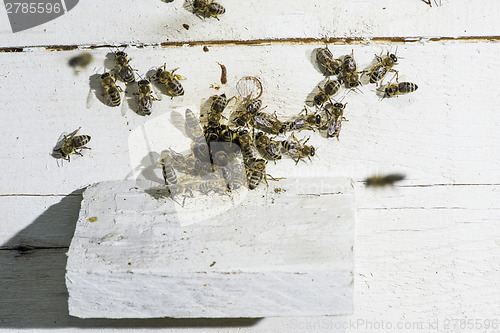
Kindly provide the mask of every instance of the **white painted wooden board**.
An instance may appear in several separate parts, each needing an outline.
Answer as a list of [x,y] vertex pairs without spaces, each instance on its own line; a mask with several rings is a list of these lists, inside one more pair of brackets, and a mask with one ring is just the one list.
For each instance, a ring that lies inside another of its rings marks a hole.
[[[281,181],[278,193],[264,188],[252,192],[242,188],[229,196],[210,196],[198,194],[193,198],[175,198],[185,205],[176,204],[170,197],[154,199],[150,191],[160,188],[155,182],[104,182],[89,187],[85,192],[79,219],[68,255],[66,278],[69,294],[69,315],[85,318],[223,317],[317,316],[347,314],[352,313],[354,228],[355,210],[353,190],[350,180],[342,178],[303,178]],[[185,218],[192,219],[186,224]]]
[[[68,316],[63,274],[64,250],[40,249],[17,257],[14,251],[0,251],[0,303],[0,328],[8,331],[31,330],[97,331],[135,328],[141,331],[164,330],[180,332],[277,332],[334,331],[353,320],[402,322],[440,320],[440,331],[445,318],[471,319],[500,318],[498,306],[498,260],[498,162],[497,97],[490,89],[497,75],[497,46],[485,40],[479,43],[452,44],[440,43],[406,44],[409,49],[402,53],[405,75],[421,87],[411,99],[411,112],[401,112],[402,106],[386,102],[354,108],[344,126],[340,144],[334,149],[335,159],[325,161],[332,173],[352,177],[358,181],[377,171],[405,171],[409,178],[394,190],[365,191],[357,186],[359,217],[356,254],[355,309],[353,316],[322,318],[270,318],[258,321],[213,321],[161,319],[144,321],[81,320]],[[11,248],[23,243],[45,246],[68,246],[76,221],[79,197],[60,198],[95,181],[126,178],[131,167],[128,152],[128,132],[121,129],[131,119],[115,118],[122,110],[85,111],[86,107],[75,102],[85,100],[88,92],[77,92],[80,85],[64,66],[71,53],[58,51],[55,57],[30,48],[28,53],[0,55],[3,66],[0,76],[3,112],[0,196],[0,248]],[[4,11],[0,9],[0,47],[58,44],[144,43],[227,40],[241,38],[256,40],[279,38],[368,37],[399,37],[489,36],[498,35],[497,17],[500,4],[496,1],[444,1],[441,8],[428,8],[418,0],[403,2],[390,1],[338,2],[318,7],[320,14],[331,8],[339,14],[337,4],[349,6],[345,16],[311,14],[311,19],[292,21],[297,3],[281,8],[283,15],[276,17],[267,9],[278,4],[271,1],[262,6],[252,6],[252,10],[263,10],[253,15],[237,16],[233,9],[218,22],[212,20],[202,21],[189,16],[158,15],[160,9],[170,6],[159,1],[153,6],[144,6],[147,19],[136,19],[135,3],[85,2],[100,10],[91,11],[81,3],[70,13],[50,23],[22,33],[11,34]],[[218,82],[219,69],[215,63],[223,55],[245,60],[246,51],[257,61],[245,74],[257,74],[281,84],[273,92],[283,100],[298,101],[305,87],[282,90],[294,83],[314,86],[322,77],[282,63],[277,43],[260,55],[251,50],[264,50],[258,46],[239,48],[210,46],[210,52],[202,57],[201,42],[196,47],[176,50],[169,47],[158,52],[162,59],[175,62],[182,58],[182,71],[195,65],[185,85],[194,77],[204,86]],[[58,169],[46,155],[61,132],[72,130],[82,124],[92,131],[91,152]],[[375,47],[380,51],[391,46],[373,43],[365,48],[351,45],[333,48],[347,54],[353,47],[356,55],[366,53],[368,62]],[[280,49],[294,62],[298,59],[297,48]],[[231,28],[252,20],[261,20],[259,25],[243,29]],[[315,162],[296,170],[301,174],[308,173]],[[129,46],[134,66],[141,58]],[[211,74],[206,80],[196,73],[208,69]],[[201,59],[219,49],[209,63]],[[366,325],[346,331],[371,331]],[[88,72],[79,76],[88,88]],[[145,71],[150,65],[148,59],[138,66]],[[274,66],[279,74],[270,76],[269,69]],[[191,24],[189,32],[180,27],[183,23]],[[93,22],[81,27],[82,18]],[[200,54],[190,61],[196,48]],[[235,68],[232,63],[229,72],[232,76]],[[207,98],[212,92],[195,97]],[[58,82],[52,90],[49,82]],[[139,120],[130,130],[143,123]]]
[[[189,2],[182,0],[166,3],[159,0],[127,0],[103,3],[97,0],[82,1],[73,9],[66,14],[50,22],[13,35],[5,9],[0,10],[0,45],[7,47],[41,45],[54,45],[133,44],[170,42],[181,43],[196,41],[229,41],[292,39],[323,39],[327,36],[337,38],[406,37],[415,38],[477,36],[500,36],[500,31],[496,19],[500,14],[500,6],[496,0],[469,1],[465,0],[438,0],[443,6],[430,8],[420,0],[408,0],[404,2],[397,0],[357,0],[323,1],[291,1],[284,3],[280,0],[260,1],[219,1],[226,9],[226,13],[220,16],[220,21],[213,19],[202,20],[188,10]],[[183,24],[190,25],[189,31],[183,28]]]
[[[3,109],[17,111],[4,113],[4,153],[0,156],[1,194],[67,194],[97,181],[126,179],[132,177],[137,164],[130,159],[129,139],[132,131],[157,118],[172,129],[164,146],[173,146],[186,140],[183,130],[183,116],[186,106],[197,112],[210,95],[225,92],[231,96],[236,94],[234,87],[240,77],[251,74],[258,75],[264,84],[263,103],[284,119],[296,115],[324,78],[310,58],[313,50],[321,45],[237,46],[211,47],[206,54],[200,47],[128,49],[134,65],[143,74],[152,67],[167,62],[169,68],[181,67],[178,72],[187,78],[182,82],[186,92],[182,98],[166,98],[155,104],[152,117],[140,117],[132,109],[134,95],[129,95],[123,107],[110,108],[94,96],[100,93],[99,82],[95,81],[94,67],[75,76],[66,65],[67,59],[75,52],[52,52],[36,49],[31,52],[0,54],[0,61],[13,64],[0,79],[0,84],[16,93],[3,92]],[[325,139],[317,133],[303,132],[298,137],[311,135],[311,141],[319,150],[311,163],[300,163],[297,167],[289,158],[268,167],[272,176],[339,175],[361,180],[374,173],[397,169],[408,174],[407,184],[495,184],[500,164],[498,132],[500,114],[496,110],[500,98],[483,87],[484,74],[469,64],[474,63],[488,64],[489,73],[498,73],[500,69],[496,60],[500,47],[498,43],[449,43],[428,44],[412,43],[398,46],[398,54],[403,57],[398,66],[402,77],[419,85],[419,89],[413,94],[381,101],[374,91],[374,85],[363,86],[363,94],[350,93],[344,100],[348,105],[344,114],[349,121],[344,123],[339,142]],[[50,153],[61,133],[71,131],[81,126],[81,134],[91,134],[90,150],[59,166]],[[349,46],[331,46],[335,55],[347,54],[353,49],[360,66],[367,66],[373,59],[373,55],[391,48],[384,45]],[[217,91],[209,87],[219,82],[220,69],[216,61],[224,63],[228,69],[228,86]],[[107,49],[94,51],[96,71],[103,66]],[[89,88],[89,76],[93,87],[97,84],[97,92]],[[43,84],[46,77],[57,84]],[[162,133],[147,133],[149,139]]]

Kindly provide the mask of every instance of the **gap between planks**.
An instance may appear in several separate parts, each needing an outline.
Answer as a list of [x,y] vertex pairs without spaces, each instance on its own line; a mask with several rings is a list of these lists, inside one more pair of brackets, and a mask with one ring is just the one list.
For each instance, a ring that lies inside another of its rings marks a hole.
[[[400,185],[394,185],[393,188],[411,188],[432,187],[436,187],[455,186],[459,187],[472,186],[500,186],[500,183],[469,183],[465,184],[447,183],[439,183],[435,184],[422,184]],[[72,196],[76,197],[78,196],[82,196],[84,190],[76,193],[62,194],[37,194],[23,193],[17,194],[13,193],[7,194],[0,194],[0,197],[65,197]],[[305,194],[301,195],[328,195],[341,194],[340,193],[325,193]],[[357,181],[355,183],[364,184],[364,181]]]
[[0,53],[15,52],[23,52],[27,50],[38,49],[45,49],[49,51],[69,51],[79,49],[83,50],[116,47],[123,47],[134,46],[138,48],[151,47],[191,47],[203,45],[212,46],[247,45],[264,45],[287,44],[339,44],[343,45],[356,44],[366,44],[370,43],[379,44],[399,44],[421,42],[441,42],[445,41],[478,42],[500,42],[500,36],[465,36],[461,37],[382,37],[360,38],[328,38],[323,39],[313,38],[264,39],[244,40],[197,41],[185,42],[176,42],[142,43],[118,44],[117,45],[109,44],[79,45],[75,44],[71,45],[48,45],[30,46],[8,47],[0,48]]

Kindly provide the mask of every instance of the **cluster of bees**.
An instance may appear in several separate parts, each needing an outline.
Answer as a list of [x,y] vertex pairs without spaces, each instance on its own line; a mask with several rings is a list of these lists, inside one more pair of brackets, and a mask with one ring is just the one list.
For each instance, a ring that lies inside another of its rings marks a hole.
[[[242,96],[233,112],[229,113],[227,118],[223,115],[228,105],[232,99],[223,94],[210,97],[210,107],[204,127],[191,110],[186,109],[185,120],[186,133],[192,141],[190,154],[185,156],[170,149],[162,152],[160,159],[160,163],[165,184],[172,196],[190,194],[195,190],[204,193],[213,192],[221,194],[247,186],[251,190],[255,189],[263,180],[267,182],[266,164],[270,161],[276,161],[282,159],[282,154],[287,154],[297,163],[304,158],[309,158],[315,155],[315,147],[306,144],[309,138],[297,139],[293,133],[286,139],[278,140],[277,136],[282,135],[291,130],[309,129],[313,126],[317,126],[315,116],[314,125],[308,123],[310,117],[300,115],[286,122],[279,120],[276,115],[264,111],[260,97],[262,90],[254,98],[251,94]],[[260,81],[254,77],[246,77],[241,80],[254,81],[257,86],[261,87]],[[178,172],[185,175],[181,182]]]
[[[193,191],[204,193],[214,192],[221,194],[244,187],[254,190],[262,181],[267,182],[266,166],[270,160],[275,163],[287,154],[298,164],[301,159],[310,158],[316,155],[316,148],[307,144],[309,138],[298,139],[294,134],[303,130],[324,131],[327,138],[335,137],[339,139],[346,103],[331,100],[344,88],[350,91],[359,90],[364,75],[367,82],[380,86],[384,99],[413,92],[418,88],[416,84],[409,82],[398,82],[398,71],[394,69],[398,60],[395,54],[389,53],[383,57],[375,55],[376,61],[369,70],[359,71],[353,53],[335,59],[327,46],[317,50],[316,59],[323,68],[328,80],[312,98],[313,112],[306,105],[298,115],[286,120],[278,119],[276,113],[267,112],[260,98],[262,94],[262,84],[255,76],[244,77],[238,82],[236,89],[241,96],[228,98],[225,94],[210,96],[210,108],[202,122],[191,110],[187,109],[185,115],[185,130],[192,142],[189,155],[184,155],[169,149],[162,152],[159,162],[166,187],[172,197],[179,195],[192,195]],[[137,83],[139,115],[151,115],[153,101],[161,98],[154,96],[150,81],[154,80],[165,89],[167,94],[173,98],[184,95],[184,90],[180,82],[183,78],[174,72],[178,69],[168,71],[165,65],[156,69],[148,79],[141,78]],[[117,78],[129,85],[136,82],[135,70],[130,66],[130,60],[124,51],[116,51],[115,56],[115,66],[111,71],[103,73],[100,78],[104,94],[109,106],[118,106],[122,103],[121,93],[123,89],[116,84]],[[69,160],[71,154],[81,154],[81,149],[89,149],[85,146],[90,140],[90,135],[77,135],[78,129],[62,139],[58,148],[54,150],[63,158]],[[393,72],[397,82],[382,85],[386,75]],[[227,84],[227,71],[224,65],[220,64],[221,70],[221,84]],[[234,98],[235,102],[230,112],[226,112],[226,108]]]
[[[124,83],[131,84],[136,81],[134,70],[130,65],[128,55],[123,51],[119,51],[115,53],[115,66],[112,71],[103,73],[100,78],[104,93],[107,98],[110,105],[115,106],[120,105],[122,88],[116,84],[116,79],[117,75]],[[170,71],[166,70],[166,63],[163,66],[158,68],[152,78],[162,85],[171,97],[180,96],[184,95],[184,90],[179,80],[184,79],[179,74],[174,74],[177,69]],[[154,100],[160,100],[161,98],[157,93],[154,97],[150,79],[142,79],[137,82],[139,114],[146,115],[150,115],[152,111],[152,105]]]
[[[365,74],[371,83],[381,87],[383,94],[383,98],[388,98],[413,92],[419,88],[416,84],[409,82],[398,82],[398,72],[393,68],[397,63],[398,60],[395,54],[389,53],[384,57],[376,56],[376,63],[369,70],[363,71],[358,71],[356,62],[352,53],[344,56],[340,59],[334,58],[328,47],[317,49],[316,58],[324,69],[327,76],[336,76],[336,79],[330,79],[330,77],[323,87],[318,86],[319,91],[313,98],[313,103],[317,108],[317,113],[324,112],[329,119],[323,128],[327,128],[327,137],[336,137],[338,140],[340,132],[345,107],[347,103],[343,104],[339,102],[331,102],[332,97],[338,94],[343,86],[350,91],[358,90],[361,85],[362,78]],[[395,73],[396,83],[389,83],[382,87],[381,83],[389,72]],[[317,115],[319,124],[321,122],[318,113]]]

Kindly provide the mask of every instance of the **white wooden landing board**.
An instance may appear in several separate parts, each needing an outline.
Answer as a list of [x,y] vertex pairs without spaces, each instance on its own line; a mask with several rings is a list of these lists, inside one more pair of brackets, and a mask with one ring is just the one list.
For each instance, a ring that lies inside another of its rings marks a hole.
[[[270,187],[260,186],[254,191],[240,190],[236,195],[228,196],[208,195],[185,199],[184,208],[167,197],[153,197],[157,183],[128,181],[99,183],[90,187],[85,191],[78,223],[68,254],[66,281],[69,293],[69,314],[83,318],[228,317],[314,316],[350,314],[352,310],[353,286],[353,254],[355,207],[352,183],[348,178],[290,178],[278,182],[270,181]],[[188,213],[186,207],[198,214],[194,224],[181,226],[182,215]],[[90,222],[90,217],[96,217],[98,221]]]

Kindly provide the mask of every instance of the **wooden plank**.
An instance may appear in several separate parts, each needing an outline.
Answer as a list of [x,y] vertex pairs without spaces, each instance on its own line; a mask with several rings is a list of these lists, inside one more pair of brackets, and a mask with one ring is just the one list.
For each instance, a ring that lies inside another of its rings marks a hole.
[[261,320],[213,320],[189,319],[119,320],[83,320],[68,316],[64,280],[66,258],[65,249],[53,250],[40,250],[21,255],[16,251],[0,251],[0,291],[4,297],[0,298],[0,329],[35,328],[39,329],[64,328],[70,332],[78,328],[182,328],[189,332],[196,332],[198,327],[216,327],[219,332],[229,332],[237,325],[242,332],[265,331],[288,331],[314,325],[316,331],[332,332],[340,324],[360,321],[358,327],[364,328],[369,322],[390,322],[395,325],[399,322],[432,322],[437,319],[441,328],[446,318],[465,319],[469,318],[494,319],[499,315],[496,299],[500,296],[494,281],[499,281],[499,232],[498,213],[488,209],[478,210],[430,209],[426,210],[401,209],[397,210],[363,210],[358,212],[355,258],[356,267],[355,288],[355,311],[353,315],[336,317],[268,318]]
[[[325,0],[312,3],[303,1],[284,4],[280,0],[260,1],[219,1],[226,7],[226,13],[220,16],[220,21],[213,19],[202,20],[188,10],[189,2],[177,1],[168,3],[157,0],[108,2],[104,3],[96,0],[81,2],[65,15],[47,23],[16,34],[12,33],[5,11],[1,12],[2,18],[0,26],[0,45],[7,47],[19,46],[64,44],[68,45],[153,43],[168,42],[184,43],[191,41],[233,41],[287,39],[322,39],[326,36],[341,38],[400,37],[417,37],[500,36],[500,32],[496,20],[500,13],[500,6],[496,0],[483,0],[479,2],[439,0],[443,6],[431,8],[419,0],[408,1],[403,5],[397,0],[369,1],[337,1],[333,3]],[[189,31],[183,28],[183,24],[190,25]]]
[[[108,107],[99,101],[88,83],[99,92],[99,83],[95,72],[103,65],[107,50],[95,50],[96,66],[75,76],[66,65],[67,59],[75,52],[51,52],[36,50],[14,54],[0,54],[0,60],[9,68],[4,77],[0,76],[0,84],[18,92],[3,99],[5,110],[17,110],[4,115],[4,153],[0,158],[0,172],[4,176],[0,194],[66,194],[98,181],[132,178],[135,168],[146,168],[151,165],[148,151],[129,149],[138,142],[129,142],[131,132],[141,133],[143,124],[155,122],[169,125],[170,133],[146,133],[150,143],[157,139],[168,138],[159,148],[164,149],[187,140],[182,130],[185,107],[198,111],[209,96],[224,92],[231,96],[236,94],[234,86],[240,77],[250,74],[259,75],[264,85],[263,101],[269,112],[276,111],[282,119],[299,113],[324,78],[311,59],[311,54],[317,45],[272,45],[268,46],[216,46],[206,53],[200,47],[186,48],[128,48],[133,64],[143,75],[152,67],[167,62],[168,68],[180,67],[179,73],[187,78],[183,83],[186,92],[183,97],[172,99],[165,96],[162,101],[155,103],[152,117],[140,117],[130,109],[134,95],[126,96],[131,102],[117,108]],[[500,69],[496,59],[500,49],[500,43],[448,43],[434,44],[407,44],[398,46],[398,54],[403,57],[397,67],[404,79],[417,83],[420,87],[415,93],[397,98],[380,100],[373,85],[362,87],[363,94],[350,93],[343,102],[349,102],[344,115],[350,122],[345,122],[339,142],[325,139],[317,133],[300,132],[299,137],[311,135],[311,142],[319,150],[312,161],[295,166],[289,158],[267,167],[274,177],[333,174],[361,180],[376,172],[401,171],[408,175],[408,184],[489,184],[498,175],[499,155],[492,153],[499,149],[500,141],[496,139],[500,122],[500,113],[495,111],[499,101],[483,86],[484,75],[468,64],[478,62],[478,53],[492,74]],[[92,135],[91,150],[58,167],[57,161],[49,155],[61,133],[71,131],[81,126],[81,133]],[[361,68],[369,65],[375,53],[380,53],[390,48],[380,45],[364,45],[353,48]],[[220,70],[217,60],[228,67],[228,86],[217,91],[209,87],[219,82]],[[352,46],[334,46],[331,51],[337,56],[351,52]],[[139,163],[129,154],[143,154],[146,164]],[[59,85],[37,83],[47,77]],[[86,107],[90,91],[90,105]]]
[[70,242],[73,235],[79,212],[82,199],[81,192],[66,196],[14,196],[0,197],[0,210],[2,213],[0,216],[0,249],[5,248],[13,248],[24,245],[39,247],[69,247]]
[[[307,184],[299,179],[290,179],[281,182],[282,192],[266,192],[265,188],[253,191],[240,191],[236,194],[209,197],[195,193],[193,198],[184,198],[182,206],[167,198],[152,200],[151,189],[157,187],[153,182],[102,182],[86,189],[80,215],[68,254],[66,281],[69,293],[69,310],[71,315],[83,318],[154,318],[158,317],[219,318],[344,315],[352,313],[353,259],[355,208],[353,189],[348,178],[309,178]],[[327,191],[340,190],[335,196],[303,196],[309,190],[322,186]],[[337,213],[332,217],[326,207]]]
[[[500,207],[498,193],[500,193],[499,185],[482,186],[474,185],[453,186],[395,187],[391,189],[366,189],[360,184],[356,185],[357,205],[359,212],[370,211],[379,212],[382,220],[386,210],[397,216],[398,212],[415,211],[431,211],[436,213],[444,211],[450,214],[450,218],[459,219],[460,216],[470,216],[477,213],[477,220],[483,218],[489,220],[496,216]],[[14,196],[0,197],[0,210],[5,213],[0,217],[0,248],[13,248],[24,244],[37,247],[60,247],[69,246],[75,227],[82,197],[77,193],[66,197],[54,196],[40,197],[26,196]],[[442,217],[429,219],[424,222],[430,225],[442,223]],[[280,183],[270,182],[269,193],[281,187]],[[404,221],[407,215],[401,215],[400,220]]]
[[226,319],[220,320],[192,319],[188,321],[170,318],[145,320],[118,320],[101,319],[85,320],[69,316],[67,300],[68,296],[64,280],[66,264],[66,249],[46,249],[33,251],[21,255],[16,251],[0,250],[0,289],[2,296],[0,300],[0,329],[4,332],[17,331],[21,329],[41,331],[52,331],[56,329],[62,329],[66,332],[75,332],[84,329],[88,331],[101,331],[105,329],[163,329],[168,328],[198,331],[197,327],[210,331],[215,327],[244,327],[254,325],[260,319]]

